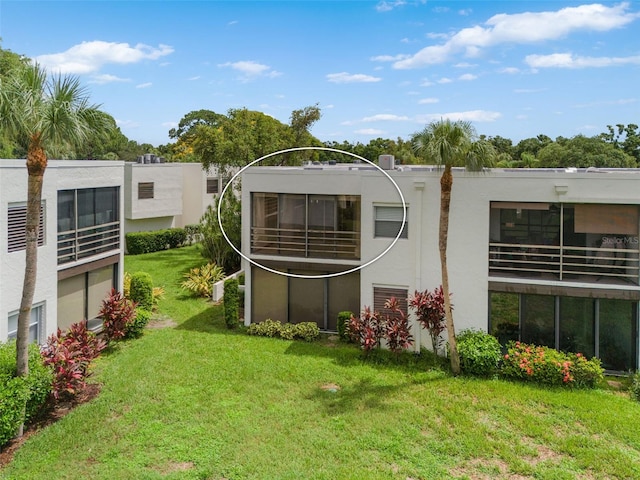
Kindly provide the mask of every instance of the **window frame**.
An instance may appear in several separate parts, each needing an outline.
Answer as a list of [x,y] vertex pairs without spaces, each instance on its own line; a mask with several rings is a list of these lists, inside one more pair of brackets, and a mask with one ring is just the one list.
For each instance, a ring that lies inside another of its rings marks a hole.
[[[38,302],[40,303],[33,304],[31,308],[29,330],[34,326],[36,327],[35,343],[42,344],[44,340],[44,330],[45,306],[46,302]],[[7,317],[7,340],[17,339],[17,323],[19,314],[19,310],[16,310],[9,313]],[[12,317],[16,317],[16,330],[9,330],[9,322]],[[36,317],[35,322],[33,318],[35,313]]]
[[[406,206],[406,218],[399,238],[397,230],[402,225],[403,211],[403,205],[374,205],[373,222],[373,238],[389,238],[408,239],[409,208]],[[379,218],[379,212],[382,212],[382,209],[392,209],[396,210],[400,213],[399,220],[395,220]],[[380,231],[378,227],[379,223],[382,225],[386,224],[387,227],[392,224],[397,224],[396,232],[392,235]]]

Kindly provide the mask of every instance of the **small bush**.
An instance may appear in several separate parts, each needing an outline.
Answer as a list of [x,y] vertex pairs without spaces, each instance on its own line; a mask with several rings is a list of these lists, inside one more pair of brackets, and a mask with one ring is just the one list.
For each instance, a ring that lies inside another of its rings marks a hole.
[[223,298],[225,322],[227,327],[231,329],[237,327],[239,320],[239,292],[237,279],[231,278],[224,281],[224,289]]
[[279,335],[281,339],[288,340],[293,340],[296,338],[297,328],[297,324],[285,323],[280,325]]
[[281,322],[270,319],[267,319],[262,322],[257,323],[253,323],[247,328],[247,332],[249,335],[253,335],[271,337],[279,337],[282,326]]
[[187,234],[184,228],[170,228],[165,231],[165,235],[166,241],[170,248],[177,248],[182,246],[186,243],[187,239]]
[[595,358],[588,360],[580,353],[563,353],[551,348],[526,344],[519,342],[510,342],[507,346],[507,353],[503,358],[501,373],[508,378],[530,381],[545,385],[562,385],[583,388],[594,388],[603,377],[603,371],[599,359]]
[[163,299],[165,296],[165,291],[164,287],[160,286],[154,286],[152,290],[152,296],[154,308],[159,302],[159,300]]
[[485,332],[470,330],[463,330],[457,337],[458,352],[460,357],[461,367],[462,371],[466,374],[477,376],[486,377],[492,376],[497,372],[501,357],[501,347],[497,339],[491,335]]
[[238,275],[238,281],[239,285],[245,285],[245,275],[244,273],[240,273],[242,274]]
[[630,394],[631,398],[636,400],[636,401],[640,402],[640,372],[636,372],[632,379],[631,385],[630,388]]
[[24,379],[19,377],[0,375],[0,446],[2,446],[14,437],[23,421],[23,409],[28,398],[29,392]]
[[189,224],[184,227],[185,232],[186,236],[186,244],[192,244],[201,240],[202,235],[201,232],[201,228],[200,224]]
[[150,319],[152,314],[149,310],[139,307],[135,309],[135,315],[133,319],[127,324],[126,329],[125,338],[129,339],[142,337],[144,330]]
[[112,289],[108,297],[103,301],[98,315],[103,319],[103,332],[108,342],[124,338],[126,335],[128,326],[133,320],[135,316],[135,312],[136,304],[132,301],[124,297],[121,293],[114,289]]
[[131,275],[130,290],[129,298],[140,307],[145,309],[151,311],[153,307],[153,282],[151,276],[145,272],[136,272]]
[[170,228],[156,231],[138,232],[130,232],[125,235],[127,249],[127,253],[133,255],[148,253],[164,250],[168,248],[176,248],[184,245],[187,241],[188,235],[184,228]]
[[89,374],[88,369],[90,364],[106,347],[106,343],[100,339],[92,332],[87,329],[87,320],[71,325],[68,330],[64,333],[59,329],[48,338],[46,347],[42,350],[42,356],[45,364],[53,368],[54,376],[52,390],[53,396],[57,400],[64,396],[72,396],[78,393],[86,384],[85,380]]
[[320,330],[315,322],[302,322],[294,325],[294,338],[310,342],[318,338],[320,334]]
[[349,311],[342,311],[338,313],[337,322],[337,328],[338,334],[341,340],[348,341],[350,340],[348,333],[348,324],[353,313]]
[[123,276],[123,285],[122,292],[125,298],[130,298],[131,275],[129,272],[125,272]]
[[183,275],[186,280],[182,282],[181,287],[194,293],[202,297],[211,297],[213,290],[213,284],[225,278],[225,274],[222,268],[213,263],[209,263],[200,267],[193,268],[187,273]]
[[410,348],[413,343],[413,338],[410,332],[408,321],[405,314],[401,309],[398,301],[394,296],[389,299],[387,299],[384,306],[391,313],[384,316],[383,322],[384,328],[384,338],[386,339],[388,348],[394,353],[397,354],[406,349]]

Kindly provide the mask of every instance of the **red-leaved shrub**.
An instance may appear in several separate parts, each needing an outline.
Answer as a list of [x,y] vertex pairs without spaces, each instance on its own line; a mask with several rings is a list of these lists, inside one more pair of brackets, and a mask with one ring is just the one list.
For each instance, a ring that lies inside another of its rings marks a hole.
[[359,317],[351,315],[347,329],[350,337],[353,342],[359,344],[367,356],[370,351],[379,346],[382,337],[384,333],[384,325],[380,320],[378,312],[372,312],[369,306],[364,306],[362,313]]
[[404,349],[408,349],[413,343],[413,338],[410,332],[409,327],[408,320],[405,314],[400,307],[398,301],[394,296],[385,301],[385,309],[391,310],[391,314],[385,316],[384,320],[385,332],[385,339],[390,350],[395,353],[399,353]]
[[107,342],[124,338],[127,334],[129,324],[131,324],[135,318],[136,314],[136,303],[124,297],[120,292],[115,289],[111,289],[108,297],[103,301],[98,315],[103,318],[103,332]]
[[431,338],[433,350],[436,354],[441,341],[440,336],[442,332],[446,329],[444,297],[442,286],[438,286],[432,293],[427,290],[423,292],[415,291],[415,293],[409,300],[409,307],[413,309],[418,320],[424,329],[427,329]]
[[56,334],[52,334],[47,340],[47,344],[42,350],[41,354],[45,364],[53,367],[54,377],[52,388],[52,394],[56,400],[65,395],[73,396],[86,385],[85,380],[89,374],[88,369],[91,361],[95,359],[106,346],[105,342],[97,337],[94,333],[88,330],[86,320],[78,323],[72,324],[64,334],[59,328]]

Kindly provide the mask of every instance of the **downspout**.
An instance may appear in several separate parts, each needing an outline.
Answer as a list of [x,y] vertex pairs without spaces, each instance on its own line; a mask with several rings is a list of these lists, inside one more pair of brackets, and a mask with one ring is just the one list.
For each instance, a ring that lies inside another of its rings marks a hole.
[[[424,181],[414,181],[414,188],[416,192],[415,213],[415,238],[414,242],[415,252],[415,272],[414,289],[422,292],[422,257],[421,259],[422,242],[423,194],[425,183]],[[421,338],[422,329],[414,317],[415,333],[415,340],[414,347],[415,351],[419,353],[421,348],[422,343]],[[413,292],[409,292],[409,296],[413,294]]]

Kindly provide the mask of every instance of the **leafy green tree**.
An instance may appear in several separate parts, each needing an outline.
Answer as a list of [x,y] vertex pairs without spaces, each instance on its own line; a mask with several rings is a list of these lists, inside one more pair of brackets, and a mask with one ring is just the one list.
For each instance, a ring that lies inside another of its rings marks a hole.
[[[229,244],[224,237],[219,225],[217,209],[221,198],[217,197],[214,205],[208,207],[200,222],[203,239],[201,243],[201,254],[208,260],[223,268],[225,272],[234,272],[240,267],[240,257]],[[225,233],[233,245],[239,250],[241,249],[241,205],[231,186],[222,199],[221,220]]]
[[458,352],[450,296],[447,262],[448,229],[451,195],[453,182],[452,167],[457,166],[462,166],[471,171],[480,171],[484,168],[494,165],[495,151],[490,143],[477,139],[475,130],[469,122],[461,121],[454,122],[446,119],[429,123],[423,130],[414,134],[412,140],[415,149],[419,156],[428,162],[442,167],[443,171],[440,182],[441,186],[439,230],[439,248],[441,264],[442,287],[445,304],[445,312],[452,372],[456,375],[460,373],[460,358]]
[[607,125],[608,133],[603,133],[599,136],[606,142],[612,144],[634,158],[638,166],[640,166],[640,135],[639,126],[636,124],[629,124],[625,126],[624,124],[616,124],[615,129],[612,125]]
[[12,70],[2,81],[0,92],[0,127],[27,150],[26,164],[28,173],[25,268],[23,288],[18,320],[17,343],[17,376],[26,376],[29,370],[28,353],[29,322],[36,280],[37,256],[37,243],[43,180],[49,155],[72,156],[93,132],[108,130],[109,126],[105,124],[105,115],[94,105],[90,104],[88,96],[76,77],[68,76],[49,77],[39,65],[35,64]]
[[637,166],[635,159],[613,144],[605,142],[600,136],[592,137],[578,135],[571,138],[560,137],[554,142],[550,143],[541,149],[537,155],[541,167],[579,167],[583,168],[590,167],[628,168]]

